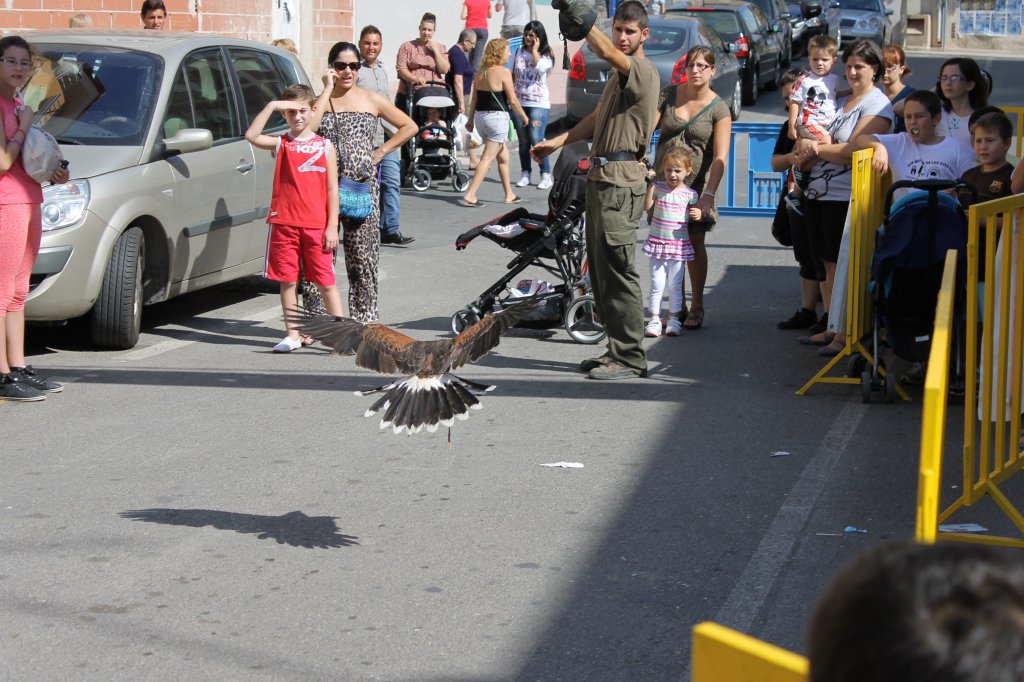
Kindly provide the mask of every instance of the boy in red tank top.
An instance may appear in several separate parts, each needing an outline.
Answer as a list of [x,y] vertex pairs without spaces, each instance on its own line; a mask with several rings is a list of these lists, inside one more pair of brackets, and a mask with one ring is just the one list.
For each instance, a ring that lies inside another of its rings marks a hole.
[[[268,103],[252,122],[244,137],[255,147],[272,151],[277,159],[270,210],[267,221],[270,225],[264,277],[280,282],[280,298],[285,315],[296,312],[298,304],[297,292],[301,266],[305,279],[317,285],[329,315],[343,316],[343,309],[335,278],[333,254],[338,245],[338,168],[333,145],[308,128],[315,108],[314,92],[308,85],[298,84],[287,87],[280,100]],[[295,327],[286,322],[288,335],[274,347],[274,352],[289,352],[307,344]],[[263,130],[274,112],[281,112],[289,127],[289,132],[281,137],[263,134]]]

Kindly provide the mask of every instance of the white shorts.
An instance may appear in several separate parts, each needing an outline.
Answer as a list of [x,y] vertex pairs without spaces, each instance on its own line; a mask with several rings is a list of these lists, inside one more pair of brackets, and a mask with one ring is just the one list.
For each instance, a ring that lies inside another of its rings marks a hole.
[[475,113],[474,123],[475,129],[485,141],[500,142],[507,142],[509,134],[509,117],[507,113],[502,111],[485,111]]

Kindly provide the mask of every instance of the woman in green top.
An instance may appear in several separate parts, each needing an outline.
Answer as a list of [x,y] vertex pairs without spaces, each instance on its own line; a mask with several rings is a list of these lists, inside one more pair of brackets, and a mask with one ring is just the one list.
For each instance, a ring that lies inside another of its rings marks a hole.
[[728,107],[710,88],[715,71],[715,55],[707,46],[696,46],[686,54],[686,81],[680,84],[668,86],[661,91],[658,104],[660,137],[656,153],[655,168],[660,173],[661,160],[668,149],[684,146],[691,154],[693,174],[687,181],[688,186],[700,195],[697,207],[701,210],[702,220],[689,222],[689,235],[695,251],[695,259],[686,264],[691,282],[691,304],[685,316],[684,329],[696,330],[701,328],[704,318],[703,294],[708,270],[708,259],[705,241],[706,233],[713,228],[717,219],[716,193],[724,177],[731,136],[731,116]]

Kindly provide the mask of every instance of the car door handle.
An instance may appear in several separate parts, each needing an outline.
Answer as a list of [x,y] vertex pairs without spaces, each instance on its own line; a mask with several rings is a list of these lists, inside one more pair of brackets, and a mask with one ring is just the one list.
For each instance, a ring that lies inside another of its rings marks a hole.
[[242,161],[235,167],[235,170],[242,173],[246,173],[254,168],[254,164],[252,162]]

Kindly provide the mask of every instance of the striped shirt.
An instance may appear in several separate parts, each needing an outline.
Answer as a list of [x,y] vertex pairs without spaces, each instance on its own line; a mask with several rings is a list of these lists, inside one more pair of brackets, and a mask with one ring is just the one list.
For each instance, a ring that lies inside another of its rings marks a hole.
[[652,258],[687,261],[695,260],[694,250],[689,238],[688,227],[688,208],[697,202],[698,197],[696,192],[682,184],[673,190],[664,183],[655,183],[653,215],[649,234],[643,246],[643,253]]

